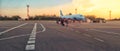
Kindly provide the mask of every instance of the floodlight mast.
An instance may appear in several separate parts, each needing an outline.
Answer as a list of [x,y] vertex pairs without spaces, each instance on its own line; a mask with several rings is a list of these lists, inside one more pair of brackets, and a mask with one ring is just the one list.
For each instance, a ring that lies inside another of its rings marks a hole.
[[77,7],[75,10],[75,14],[77,14]]
[[29,18],[30,17],[29,12],[29,5],[27,5],[27,17]]
[[110,21],[111,19],[111,13],[112,11],[110,9],[109,13]]

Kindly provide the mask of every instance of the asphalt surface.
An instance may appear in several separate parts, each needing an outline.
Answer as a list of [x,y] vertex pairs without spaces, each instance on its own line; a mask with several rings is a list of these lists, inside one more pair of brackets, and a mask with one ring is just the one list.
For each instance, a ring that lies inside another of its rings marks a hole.
[[0,51],[120,51],[120,21],[113,21],[105,23],[73,23],[69,24],[68,27],[62,26],[60,24],[56,24],[55,21],[0,21]]

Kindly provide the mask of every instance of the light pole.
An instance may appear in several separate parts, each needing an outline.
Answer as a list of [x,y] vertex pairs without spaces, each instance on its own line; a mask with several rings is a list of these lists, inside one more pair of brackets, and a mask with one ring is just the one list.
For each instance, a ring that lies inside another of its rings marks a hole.
[[29,5],[27,5],[27,17],[29,18],[30,17],[29,12]]
[[77,7],[75,10],[75,14],[77,14]]
[[111,11],[112,13],[111,9],[109,12],[109,17],[111,21]]

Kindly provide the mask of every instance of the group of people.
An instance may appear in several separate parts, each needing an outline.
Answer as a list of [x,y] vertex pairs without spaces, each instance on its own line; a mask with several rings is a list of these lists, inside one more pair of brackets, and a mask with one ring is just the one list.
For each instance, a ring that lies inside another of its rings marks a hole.
[[57,24],[61,24],[62,26],[66,26],[67,27],[69,23],[75,23],[77,21],[80,23],[84,21],[80,20],[74,19],[67,18],[69,19],[65,18],[61,18],[56,21]]
[[68,26],[68,19],[64,18],[61,18],[55,22],[58,24],[61,24],[63,26]]

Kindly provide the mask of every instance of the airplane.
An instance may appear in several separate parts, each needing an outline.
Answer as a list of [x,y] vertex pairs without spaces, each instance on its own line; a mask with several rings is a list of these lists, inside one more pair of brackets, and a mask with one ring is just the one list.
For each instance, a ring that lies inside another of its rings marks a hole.
[[68,15],[63,15],[62,10],[60,10],[60,18],[65,19],[69,19],[75,21],[85,21],[85,17],[81,14]]
[[70,15],[66,15],[64,16],[62,12],[62,10],[60,10],[60,19],[55,22],[58,24],[62,23],[60,24],[64,26],[66,24],[64,24],[65,22],[68,27],[68,23],[74,22],[73,23],[76,21],[78,21],[80,24],[81,21],[85,21],[86,19],[82,14],[78,14]]

